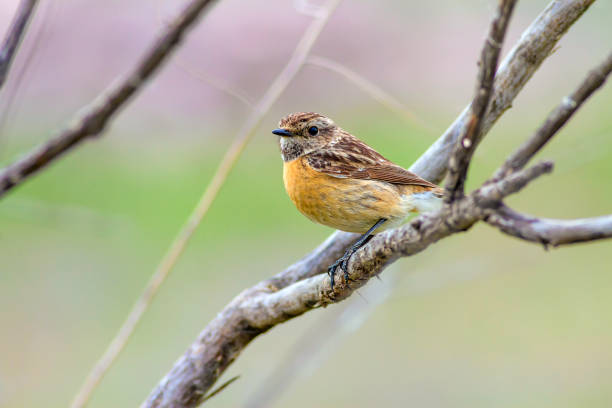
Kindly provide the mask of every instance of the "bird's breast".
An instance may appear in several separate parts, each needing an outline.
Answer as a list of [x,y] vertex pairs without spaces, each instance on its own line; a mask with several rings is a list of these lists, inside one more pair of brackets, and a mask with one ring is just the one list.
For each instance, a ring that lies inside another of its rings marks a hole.
[[335,177],[313,170],[303,156],[292,161],[284,162],[284,182],[287,193],[300,212],[313,221],[341,230],[351,232],[364,233],[381,218],[390,219],[377,232],[401,223],[411,211],[405,207],[402,197],[402,191],[392,184],[373,180],[361,180]]

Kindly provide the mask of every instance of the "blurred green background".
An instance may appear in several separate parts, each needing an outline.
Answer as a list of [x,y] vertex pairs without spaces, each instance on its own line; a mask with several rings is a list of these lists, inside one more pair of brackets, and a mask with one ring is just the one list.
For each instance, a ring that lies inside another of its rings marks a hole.
[[[261,3],[223,0],[200,22],[178,54],[113,123],[103,137],[86,143],[0,201],[0,407],[66,406],[117,329],[206,185],[249,110],[241,102],[187,72],[206,73],[257,99],[280,70],[310,19],[297,13],[292,2],[279,0]],[[283,324],[253,342],[221,380],[240,374],[240,379],[207,405],[229,408],[253,403],[304,341],[310,346],[271,398],[275,407],[369,407],[375,405],[445,407],[609,407],[612,403],[612,246],[606,241],[548,250],[507,237],[483,224],[466,233],[449,237],[419,255],[396,263],[358,296]],[[138,406],[211,318],[241,290],[280,271],[320,243],[332,231],[312,223],[297,212],[283,190],[277,139],[270,133],[281,116],[292,111],[318,111],[329,116],[394,161],[408,167],[452,122],[472,95],[478,54],[496,1],[422,2],[345,0],[314,47],[314,53],[338,60],[402,100],[425,127],[388,112],[361,90],[334,73],[307,65],[265,119],[130,343],[93,396],[90,407]],[[180,5],[173,2],[57,0],[41,4],[10,81],[0,95],[0,108],[7,116],[0,124],[0,165],[6,165],[49,136],[104,87],[133,64],[160,26]],[[556,169],[508,201],[515,208],[538,216],[565,218],[593,216],[612,213],[612,115],[612,87],[599,91],[540,156],[555,161]],[[541,122],[545,115],[610,51],[612,3],[600,0],[577,22],[480,147],[471,167],[468,187],[478,186]],[[520,2],[508,36],[506,52],[547,2]],[[18,3],[11,0],[0,5],[0,23],[6,27]]]

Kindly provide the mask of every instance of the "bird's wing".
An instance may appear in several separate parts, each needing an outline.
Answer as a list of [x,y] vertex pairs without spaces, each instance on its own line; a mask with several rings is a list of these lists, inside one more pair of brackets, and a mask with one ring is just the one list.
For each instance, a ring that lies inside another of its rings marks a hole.
[[330,144],[324,150],[312,152],[306,156],[309,165],[315,170],[334,177],[372,180],[376,180],[401,185],[416,185],[425,187],[436,188],[436,185],[393,163],[365,144],[354,137],[344,137],[339,140]]

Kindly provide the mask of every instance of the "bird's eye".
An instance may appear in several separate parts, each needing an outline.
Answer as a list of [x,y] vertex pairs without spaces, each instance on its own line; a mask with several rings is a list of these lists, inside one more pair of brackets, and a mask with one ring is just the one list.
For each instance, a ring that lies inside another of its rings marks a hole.
[[317,135],[319,131],[319,130],[316,126],[312,126],[308,129],[308,133],[313,136]]

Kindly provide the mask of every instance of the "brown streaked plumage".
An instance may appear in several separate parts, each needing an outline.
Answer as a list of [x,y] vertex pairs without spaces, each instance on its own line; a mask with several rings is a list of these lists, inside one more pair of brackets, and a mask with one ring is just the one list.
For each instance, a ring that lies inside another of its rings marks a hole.
[[[408,191],[415,192],[421,192],[426,191],[427,187],[412,185],[395,185],[388,183],[373,182],[367,179],[356,179],[345,177],[339,177],[319,171],[309,164],[309,157],[301,157],[284,164],[284,183],[289,196],[300,212],[313,221],[338,229],[349,232],[364,233],[381,218],[386,218],[390,221],[388,227],[401,224],[406,218],[407,214],[403,206],[388,204],[400,201],[402,195]],[[379,232],[386,229],[382,227],[375,232]]]
[[316,170],[335,177],[344,177],[356,179],[375,180],[401,185],[417,185],[432,188],[438,187],[436,185],[420,178],[415,174],[396,165],[350,134],[339,139],[336,143],[324,150],[312,152],[306,156],[310,165]]
[[272,132],[280,136],[281,155],[284,162],[284,182],[287,193],[300,212],[314,221],[340,230],[365,234],[340,260],[329,268],[333,286],[333,273],[339,265],[346,271],[346,264],[352,253],[367,241],[369,234],[377,233],[402,224],[412,212],[435,210],[440,206],[443,191],[440,187],[393,163],[360,140],[337,126],[331,119],[313,112],[301,112],[288,115],[279,121],[279,128]]

